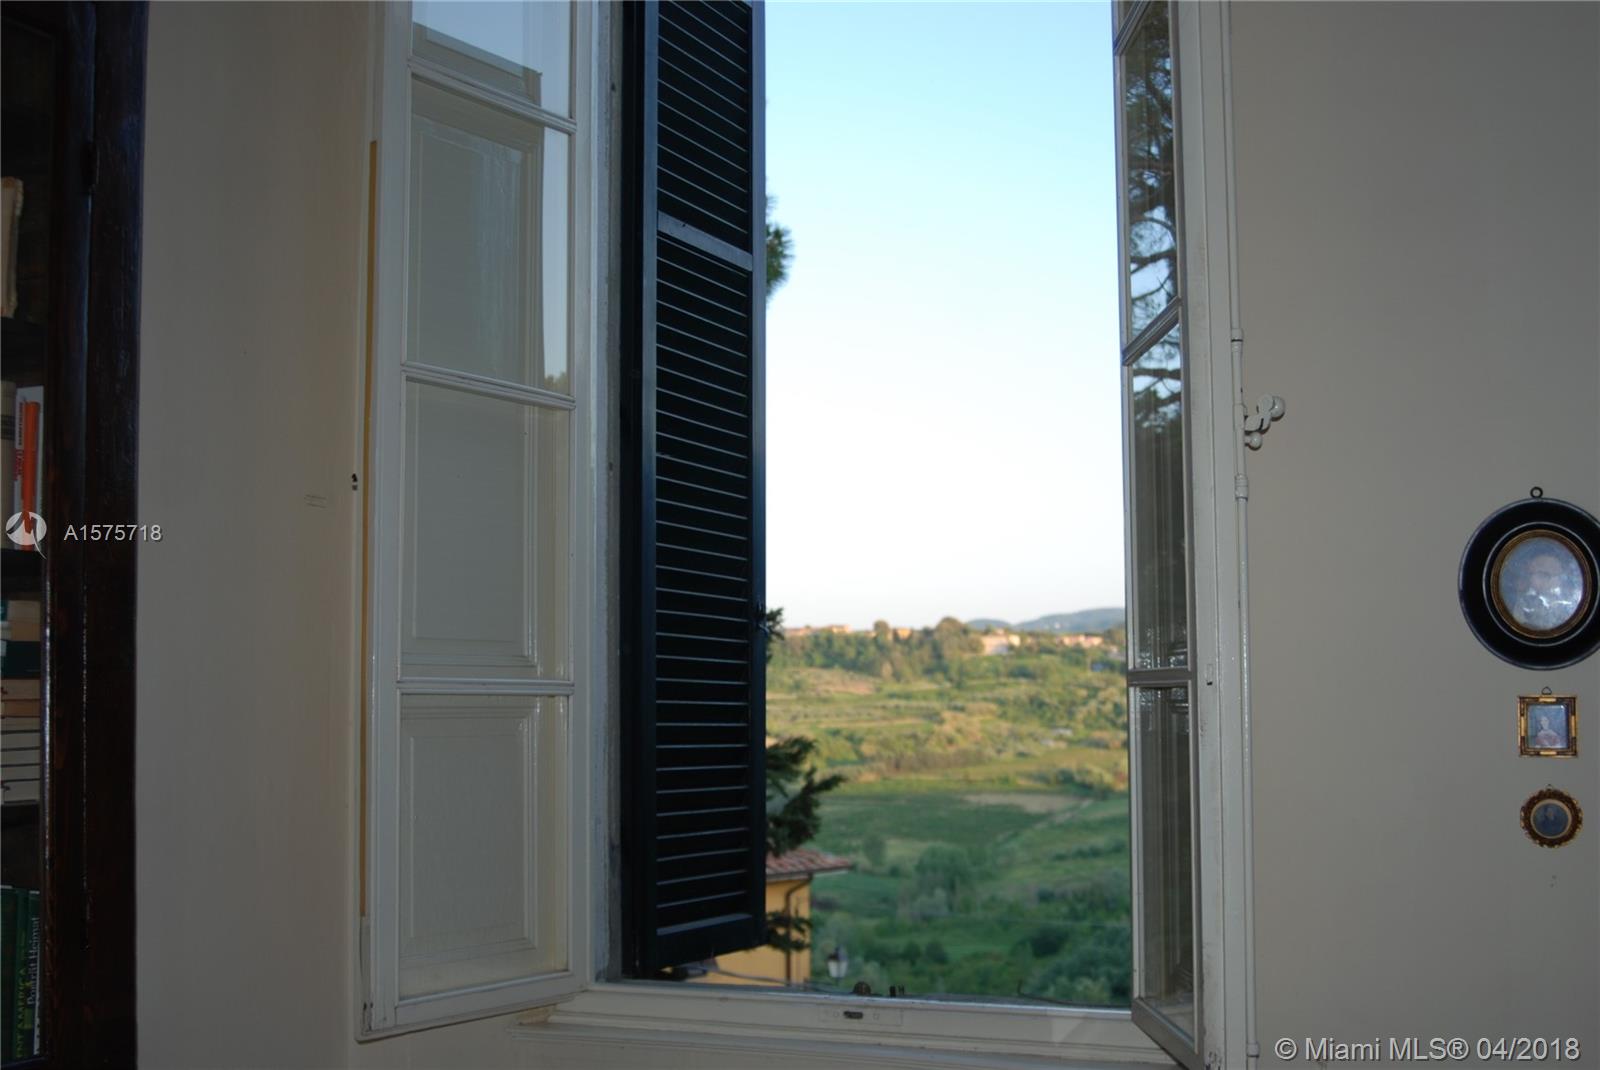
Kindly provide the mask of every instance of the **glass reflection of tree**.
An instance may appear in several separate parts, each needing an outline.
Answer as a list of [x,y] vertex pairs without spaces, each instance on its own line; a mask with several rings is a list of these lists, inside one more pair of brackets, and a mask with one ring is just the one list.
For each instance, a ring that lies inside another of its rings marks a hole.
[[1153,8],[1128,49],[1125,59],[1123,101],[1127,150],[1129,290],[1133,331],[1137,331],[1150,322],[1176,295],[1175,145],[1172,100],[1172,61],[1167,13],[1164,4]]
[[1187,665],[1187,595],[1183,441],[1183,401],[1181,351],[1174,334],[1155,345],[1134,364],[1132,409],[1136,474],[1135,558],[1138,575],[1137,627],[1140,641],[1135,648],[1139,669]]

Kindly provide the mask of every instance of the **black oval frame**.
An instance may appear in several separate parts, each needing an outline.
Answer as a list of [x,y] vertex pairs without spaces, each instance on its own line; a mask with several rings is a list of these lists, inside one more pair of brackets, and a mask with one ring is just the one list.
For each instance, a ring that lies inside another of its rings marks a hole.
[[1558,499],[1535,497],[1516,501],[1495,512],[1480,525],[1468,541],[1461,562],[1458,581],[1461,609],[1471,631],[1486,648],[1503,660],[1523,668],[1548,670],[1572,665],[1593,653],[1600,645],[1600,592],[1586,592],[1588,605],[1568,627],[1548,637],[1531,637],[1512,623],[1498,610],[1491,585],[1495,563],[1501,551],[1516,538],[1543,530],[1554,533],[1573,545],[1586,563],[1588,576],[1600,579],[1600,521],[1580,507]]

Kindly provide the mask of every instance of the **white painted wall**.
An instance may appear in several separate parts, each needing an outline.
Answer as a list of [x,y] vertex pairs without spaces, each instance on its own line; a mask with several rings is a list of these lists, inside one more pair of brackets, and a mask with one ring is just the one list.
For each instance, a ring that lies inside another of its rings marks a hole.
[[[1600,655],[1562,672],[1524,672],[1494,658],[1469,634],[1456,604],[1457,562],[1478,521],[1535,485],[1600,514],[1600,209],[1600,8],[1593,4],[1236,4],[1232,10],[1242,301],[1248,395],[1283,395],[1289,412],[1249,462],[1260,1040],[1268,1064],[1277,1037],[1580,1036],[1588,1062],[1600,1056]],[[1579,694],[1587,740],[1578,759],[1519,759],[1515,739],[1516,696],[1546,687]],[[1585,808],[1589,825],[1562,851],[1536,847],[1519,830],[1520,803],[1549,782],[1570,791]]]
[[143,277],[140,514],[165,534],[140,553],[137,837],[140,1060],[145,1067],[510,1066],[514,1058],[504,1019],[356,1045],[353,586],[359,499],[349,488],[358,448],[366,193],[367,9],[360,5],[155,4],[150,22]]

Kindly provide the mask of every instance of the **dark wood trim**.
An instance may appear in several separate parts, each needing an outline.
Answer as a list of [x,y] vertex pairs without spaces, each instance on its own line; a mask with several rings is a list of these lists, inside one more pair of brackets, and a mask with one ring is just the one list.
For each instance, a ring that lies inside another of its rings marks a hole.
[[[79,1021],[63,1023],[77,1031],[77,1039],[55,1036],[64,1066],[133,1066],[137,1060],[135,786],[137,540],[96,544],[84,563],[83,639],[84,777],[84,907],[86,911]],[[143,3],[97,3],[94,104],[95,153],[90,240],[87,371],[83,431],[86,505],[98,523],[138,524],[139,324],[147,6]]]
[[127,1067],[136,1065],[135,848],[135,605],[137,543],[65,540],[67,525],[137,523],[139,283],[147,10],[145,3],[43,4],[6,3],[4,16],[45,31],[58,42],[55,193],[45,430],[50,463],[43,495],[51,531],[44,556],[46,701],[43,840],[42,1059],[26,1064],[59,1067]]

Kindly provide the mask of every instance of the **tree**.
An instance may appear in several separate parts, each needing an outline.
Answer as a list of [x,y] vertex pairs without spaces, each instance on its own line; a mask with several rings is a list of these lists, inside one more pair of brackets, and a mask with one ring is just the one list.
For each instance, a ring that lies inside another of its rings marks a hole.
[[772,854],[783,854],[813,839],[821,827],[818,804],[821,795],[843,783],[843,777],[835,773],[821,778],[812,759],[817,746],[816,741],[805,736],[789,736],[769,744],[766,750],[767,794],[767,847]]
[[[839,786],[844,778],[837,774],[819,778],[817,768],[811,760],[817,745],[814,739],[791,735],[770,744],[766,750],[767,803],[767,851],[774,855],[780,855],[809,842],[820,829],[819,800],[821,795]],[[767,917],[768,945],[782,951],[799,951],[809,947],[810,919],[783,911],[769,911]]]
[[772,220],[773,198],[769,196],[766,201],[766,226],[765,257],[767,286],[766,293],[768,301],[787,279],[789,268],[793,258],[791,231]]

